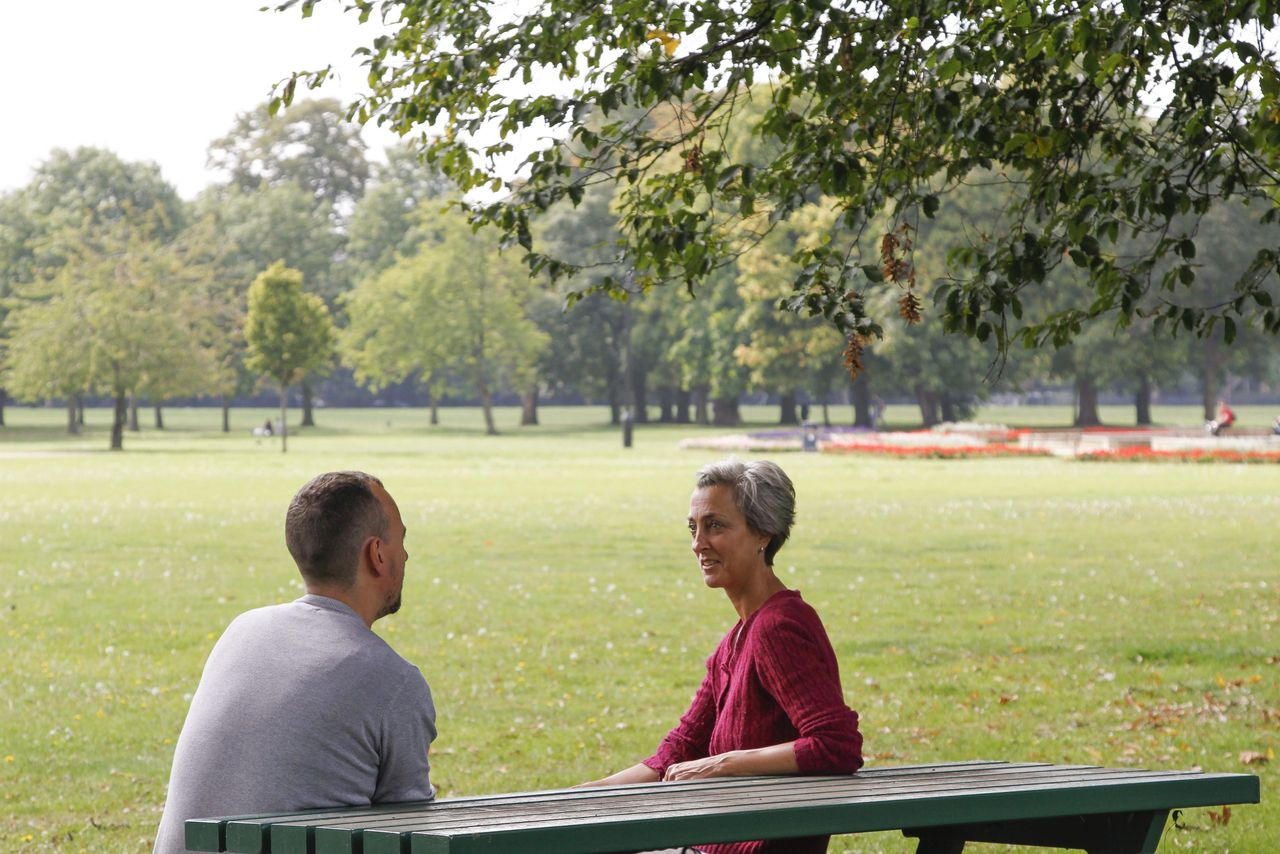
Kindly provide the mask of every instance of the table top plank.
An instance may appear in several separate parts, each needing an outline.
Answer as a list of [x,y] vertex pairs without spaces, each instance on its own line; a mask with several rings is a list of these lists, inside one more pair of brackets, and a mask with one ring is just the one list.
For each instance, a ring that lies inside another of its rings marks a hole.
[[[1190,779],[1155,781],[1132,780],[1101,786],[1058,784],[1042,789],[1008,787],[923,798],[860,799],[845,803],[795,804],[781,809],[749,807],[721,810],[688,810],[646,821],[606,814],[590,820],[578,816],[569,825],[545,820],[519,825],[421,832],[393,832],[399,844],[382,848],[376,829],[364,832],[365,850],[371,854],[387,851],[404,854],[403,842],[408,837],[411,854],[475,854],[518,849],[524,854],[565,854],[630,850],[688,844],[782,838],[798,834],[832,834],[928,827],[1066,815],[1106,814],[1257,801],[1256,777],[1246,781]],[[1240,782],[1223,789],[1223,783]]]
[[459,802],[454,810],[446,810],[447,801],[378,816],[360,813],[324,822],[326,829],[399,827],[418,832],[444,832],[481,823],[493,827],[541,822],[588,820],[599,813],[635,820],[678,812],[701,814],[731,810],[767,809],[777,811],[796,805],[848,804],[906,798],[953,797],[981,792],[1009,792],[1035,787],[1073,788],[1109,785],[1133,781],[1148,786],[1157,781],[1204,781],[1207,776],[1196,772],[1147,772],[1118,769],[1083,769],[1061,768],[1051,775],[1039,775],[1032,780],[989,776],[979,787],[973,780],[957,781],[943,778],[916,785],[858,785],[867,781],[844,777],[778,778],[753,778],[751,783],[729,792],[696,792],[692,799],[689,787],[705,788],[698,784],[651,784],[653,788],[636,786],[611,799],[589,793],[554,801],[554,817],[547,817],[553,803],[535,792],[504,805],[473,805]]
[[515,850],[532,854],[573,854],[805,835],[951,826],[959,824],[1259,802],[1259,778],[1251,775],[1107,768],[1095,766],[979,761],[865,769],[852,776],[721,778],[715,780],[516,793],[357,808],[338,808],[188,821],[188,845],[195,850],[226,850],[248,854],[477,854]]

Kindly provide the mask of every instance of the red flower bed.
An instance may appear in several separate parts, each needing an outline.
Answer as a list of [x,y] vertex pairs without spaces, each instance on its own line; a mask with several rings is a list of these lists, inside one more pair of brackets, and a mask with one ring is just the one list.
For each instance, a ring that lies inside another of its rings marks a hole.
[[821,449],[826,452],[866,453],[893,456],[903,458],[961,459],[972,458],[1049,456],[1051,452],[1041,449],[1032,449],[1002,444],[963,446],[903,446],[887,444],[874,444],[856,443],[842,444],[826,443]]
[[1080,455],[1078,459],[1088,461],[1117,462],[1194,462],[1205,463],[1224,462],[1247,463],[1280,463],[1280,452],[1270,451],[1207,450],[1200,449],[1173,451],[1158,451],[1142,446],[1133,446],[1113,450],[1099,451]]

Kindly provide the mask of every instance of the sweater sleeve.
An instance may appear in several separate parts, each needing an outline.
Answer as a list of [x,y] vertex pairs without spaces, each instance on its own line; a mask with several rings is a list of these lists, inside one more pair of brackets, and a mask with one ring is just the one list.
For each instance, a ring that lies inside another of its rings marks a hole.
[[434,798],[434,789],[429,780],[429,747],[437,734],[434,705],[428,684],[418,669],[413,668],[383,715],[378,775],[372,803],[430,800]]
[[708,756],[711,736],[716,720],[715,673],[718,652],[707,659],[707,672],[695,695],[692,703],[675,728],[670,731],[660,744],[656,754],[644,760],[644,764],[662,776],[670,765]]
[[797,763],[802,774],[852,773],[863,765],[861,753],[862,737],[858,729],[858,715],[845,704],[840,684],[836,657],[821,622],[811,608],[772,614],[757,634],[757,672],[764,687],[785,711],[799,735],[794,746]]

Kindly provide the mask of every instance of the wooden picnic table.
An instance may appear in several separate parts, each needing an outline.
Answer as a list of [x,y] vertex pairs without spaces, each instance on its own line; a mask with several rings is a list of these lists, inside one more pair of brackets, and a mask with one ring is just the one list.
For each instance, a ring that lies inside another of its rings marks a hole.
[[1170,809],[1260,802],[1257,775],[1124,769],[1083,766],[979,761],[866,769],[852,776],[721,778],[700,781],[546,791],[251,816],[187,820],[186,843],[191,850],[270,854],[588,854],[758,839],[895,830],[919,839],[918,854],[958,854],[969,841],[1084,849],[1095,854],[1137,854],[1156,851]]

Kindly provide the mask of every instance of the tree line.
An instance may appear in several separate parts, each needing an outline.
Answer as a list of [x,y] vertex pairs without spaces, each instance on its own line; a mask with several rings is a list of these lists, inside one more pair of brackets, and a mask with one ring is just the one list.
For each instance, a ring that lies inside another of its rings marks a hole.
[[[886,219],[877,244],[862,250],[877,257],[888,282],[910,276],[910,288],[886,287],[852,295],[886,319],[882,337],[858,348],[824,319],[779,310],[793,295],[799,261],[816,251],[837,252],[864,238],[840,225],[837,205],[812,192],[784,217],[742,216],[726,238],[729,261],[715,264],[697,291],[651,286],[623,250],[617,187],[587,184],[575,204],[552,204],[506,247],[475,225],[454,185],[407,148],[387,151],[385,162],[371,163],[356,129],[335,101],[313,99],[274,114],[264,105],[240,116],[227,135],[210,143],[208,160],[227,177],[191,201],[182,200],[151,163],[129,163],[102,149],[54,151],[25,187],[0,197],[0,425],[4,399],[65,402],[68,431],[78,431],[88,394],[113,400],[111,447],[120,448],[142,401],[152,403],[160,426],[163,401],[198,396],[220,400],[227,431],[233,402],[265,386],[301,389],[304,426],[315,422],[311,402],[318,383],[337,369],[371,390],[413,385],[436,407],[447,395],[479,401],[490,433],[495,396],[519,395],[525,424],[536,424],[540,400],[569,398],[608,403],[615,422],[630,407],[637,419],[734,425],[743,395],[763,391],[778,396],[781,423],[796,423],[803,400],[821,407],[819,419],[830,421],[829,401],[852,400],[855,423],[871,427],[875,398],[908,396],[918,402],[924,424],[963,419],[991,390],[1061,382],[1075,386],[1079,424],[1098,423],[1097,395],[1108,388],[1133,393],[1136,423],[1149,422],[1152,393],[1197,378],[1208,415],[1226,375],[1274,381],[1278,352],[1274,337],[1224,325],[1201,336],[1152,337],[1148,321],[1078,329],[1069,345],[1000,355],[993,335],[956,336],[946,326],[962,293],[949,285],[957,243],[980,249],[1006,232],[1009,182],[974,177],[945,195],[930,219]],[[1196,259],[1195,297],[1208,305],[1225,298],[1256,246],[1276,244],[1274,229],[1222,203],[1201,219],[1188,253]],[[1084,271],[1059,266],[1011,312],[1041,319],[1087,300],[1092,286]],[[553,284],[527,270],[516,244],[533,241],[576,260],[574,272]],[[753,128],[763,114],[744,106],[722,142],[738,161],[769,158]],[[659,125],[674,118],[657,110],[644,120]],[[676,197],[671,207],[703,203]],[[735,239],[753,250],[734,253]]]

